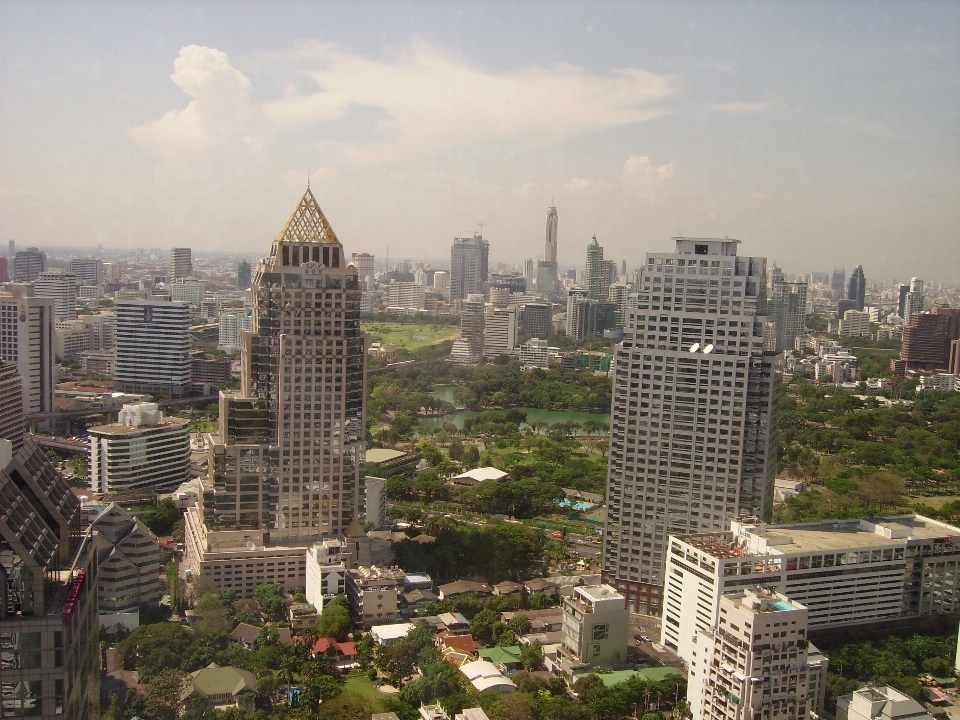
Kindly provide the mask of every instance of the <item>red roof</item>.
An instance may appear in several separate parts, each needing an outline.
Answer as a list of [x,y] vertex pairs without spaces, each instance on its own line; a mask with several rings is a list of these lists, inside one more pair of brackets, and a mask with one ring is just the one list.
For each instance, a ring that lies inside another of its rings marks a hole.
[[335,647],[339,655],[351,657],[356,655],[355,643],[349,641],[345,642],[338,642],[332,638],[325,637],[317,640],[311,649],[314,655],[325,653],[332,644]]
[[474,653],[483,647],[480,643],[476,642],[471,634],[461,635],[455,635],[447,632],[443,632],[437,635],[437,639],[441,642],[445,650],[452,651],[469,655]]

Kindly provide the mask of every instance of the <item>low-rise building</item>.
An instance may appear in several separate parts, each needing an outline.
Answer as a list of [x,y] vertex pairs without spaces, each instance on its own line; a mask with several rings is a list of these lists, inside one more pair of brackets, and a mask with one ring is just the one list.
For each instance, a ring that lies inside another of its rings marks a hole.
[[836,720],[932,720],[933,716],[925,710],[919,702],[890,686],[867,687],[845,696],[837,697]]
[[528,339],[519,349],[519,354],[521,365],[524,369],[530,369],[534,368],[549,369],[549,364],[550,350],[547,340],[534,337]]
[[229,642],[243,647],[248,650],[252,651],[256,649],[256,643],[262,628],[241,622],[237,626],[231,633],[228,638]]
[[471,593],[477,594],[478,596],[485,597],[492,595],[492,588],[486,583],[463,580],[460,580],[439,586],[438,590],[440,599],[443,600],[457,595]]
[[416,627],[413,623],[408,622],[406,623],[399,623],[373,626],[370,630],[372,638],[377,644],[384,645],[388,645],[403,639],[412,630]]
[[309,547],[306,553],[306,599],[322,614],[323,609],[336,597],[346,593],[346,566],[343,556],[344,542],[335,538],[328,538]]
[[449,482],[454,485],[471,486],[478,484],[486,480],[500,480],[508,476],[508,473],[495,467],[481,467],[466,471],[450,478]]
[[714,628],[698,631],[695,641],[695,654],[690,662],[687,700],[693,720],[752,720],[756,717],[808,719],[811,711],[821,705],[817,697],[811,696],[807,663],[807,611],[805,607],[774,591],[756,587],[721,597],[718,621]]
[[118,423],[95,426],[89,429],[90,446],[89,463],[92,491],[101,493],[152,492],[156,493],[171,492],[190,477],[190,420],[163,416],[156,403],[124,404],[118,415]]
[[256,692],[256,678],[251,672],[233,667],[221,667],[214,662],[206,667],[188,674],[188,681],[181,697],[184,701],[191,697],[198,696],[205,698],[209,707],[216,709],[239,708],[250,714],[255,710],[254,699]]
[[368,567],[362,566],[347,570],[346,581],[347,595],[355,622],[365,625],[379,624],[396,621],[400,618],[399,607],[399,596],[403,588],[404,572],[398,568]]
[[895,627],[919,616],[960,612],[960,528],[915,514],[862,519],[834,520],[778,525],[732,520],[730,532],[671,536],[665,572],[666,582],[661,642],[689,663],[696,633],[717,626],[721,596],[757,585],[774,589],[806,607],[811,633],[830,632],[865,624]]
[[510,679],[501,673],[497,666],[488,661],[480,660],[462,664],[459,669],[479,693],[489,690],[499,693],[511,693],[516,691],[516,684]]
[[560,666],[565,673],[573,674],[594,667],[609,667],[626,662],[629,627],[629,615],[624,596],[609,584],[575,587],[571,597],[565,597],[563,601],[563,639],[559,653]]

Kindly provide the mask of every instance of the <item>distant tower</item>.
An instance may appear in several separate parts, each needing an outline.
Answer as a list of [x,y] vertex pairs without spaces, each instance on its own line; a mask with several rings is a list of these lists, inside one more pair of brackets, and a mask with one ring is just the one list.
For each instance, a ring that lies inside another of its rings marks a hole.
[[546,221],[545,248],[544,253],[544,262],[557,263],[557,242],[558,214],[555,206],[550,206],[547,216]]
[[837,269],[834,269],[831,280],[831,289],[837,298],[842,298],[845,290],[845,281],[846,277],[844,268]]
[[237,274],[237,283],[239,289],[245,289],[250,288],[251,284],[252,272],[251,264],[246,260],[241,260],[238,265]]
[[607,300],[615,268],[615,262],[604,260],[604,248],[599,245],[595,234],[587,248],[585,282],[587,286],[589,298],[603,302]]
[[856,309],[861,312],[864,306],[865,292],[865,276],[861,265],[857,265],[850,277],[847,292],[847,299],[856,303]]
[[40,251],[35,247],[31,247],[24,251],[15,252],[13,264],[13,274],[15,282],[24,282],[31,283],[35,281],[40,274],[46,270],[47,266],[47,258],[45,253]]
[[8,243],[8,257],[13,258],[16,253],[16,244],[15,240],[11,239]]
[[924,280],[915,277],[911,279],[909,290],[904,299],[904,310],[903,315],[904,325],[908,327],[912,324],[913,318],[923,312],[924,302]]
[[488,266],[489,244],[478,234],[471,238],[455,238],[451,251],[450,299],[452,303],[458,300],[466,300],[470,294],[483,294],[488,274]]
[[192,263],[192,253],[191,248],[172,248],[171,253],[169,277],[169,281],[192,276],[193,272]]

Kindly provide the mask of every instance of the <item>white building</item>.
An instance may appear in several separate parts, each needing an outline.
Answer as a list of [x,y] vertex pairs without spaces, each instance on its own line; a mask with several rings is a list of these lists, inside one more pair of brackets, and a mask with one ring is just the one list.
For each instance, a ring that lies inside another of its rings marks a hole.
[[839,333],[841,336],[860,337],[870,337],[871,333],[870,325],[871,320],[869,311],[860,311],[853,309],[845,311],[843,318],[839,322]]
[[867,687],[857,691],[850,695],[837,697],[837,705],[836,720],[932,720],[933,716],[916,700],[889,686]]
[[484,347],[483,354],[487,357],[496,357],[502,354],[513,355],[516,349],[518,326],[517,318],[518,314],[516,306],[508,308],[497,308],[486,314],[485,321]]
[[562,641],[558,653],[558,660],[563,671],[571,675],[586,671],[593,667],[607,667],[626,663],[629,628],[629,613],[625,603],[625,598],[609,584],[574,587],[572,595],[563,599]]
[[34,294],[39,297],[50,297],[55,299],[55,314],[57,320],[69,320],[76,319],[77,280],[75,275],[59,269],[54,269],[40,273],[34,283]]
[[204,285],[195,279],[178,278],[168,285],[171,295],[171,300],[175,302],[182,302],[192,307],[199,308],[204,300]]
[[0,360],[14,363],[23,382],[23,410],[25,415],[36,413],[48,413],[54,411],[55,367],[55,318],[54,299],[28,296],[28,286],[14,285],[14,294],[0,293]]
[[661,642],[689,663],[696,633],[716,626],[721,596],[755,585],[776,589],[808,609],[810,630],[838,629],[887,621],[893,624],[900,618],[960,611],[960,575],[960,529],[916,514],[868,519],[832,520],[776,526],[732,520],[730,532],[702,533],[670,537]]
[[782,356],[763,350],[767,318],[760,314],[765,296],[766,258],[737,256],[737,240],[677,238],[674,253],[649,253],[639,279],[637,307],[629,310],[623,341],[617,346],[612,370],[614,375],[603,572],[605,579],[626,594],[630,611],[660,615],[669,536],[710,529],[723,530],[733,516],[771,517],[775,476],[774,425]]
[[415,282],[399,282],[393,281],[388,287],[388,308],[421,310],[425,309],[425,291],[423,286]]
[[516,691],[516,684],[510,679],[501,673],[497,666],[487,660],[479,660],[465,663],[459,667],[461,672],[478,692],[491,691],[499,693],[511,693]]
[[189,338],[190,316],[189,307],[181,303],[134,300],[118,300],[115,305],[117,325],[115,380],[118,388],[125,391],[169,395],[176,397],[188,394],[191,379],[190,342]]
[[437,271],[434,273],[433,284],[434,290],[445,295],[449,292],[450,282],[450,277],[448,272],[444,271]]
[[346,565],[342,556],[345,546],[341,540],[334,538],[328,538],[309,547],[306,552],[306,586],[305,593],[307,601],[320,613],[335,597],[346,593]]
[[365,479],[365,523],[369,525],[371,530],[378,530],[385,526],[387,519],[387,502],[386,479],[367,475]]
[[104,280],[104,271],[103,262],[98,259],[92,259],[74,258],[70,260],[70,272],[74,274],[78,285],[83,286],[99,286]]
[[809,673],[817,675],[816,687],[821,688],[820,673],[826,676],[826,667],[819,662],[812,670],[808,668],[807,609],[781,594],[757,587],[744,589],[721,599],[719,617],[715,627],[697,632],[693,658],[689,661],[688,702],[693,720],[752,720],[756,718],[806,720],[821,704],[821,700],[810,692]]
[[960,391],[960,376],[944,372],[928,375],[924,375],[920,377],[920,385],[917,390],[927,392],[934,391],[945,392]]
[[358,274],[358,278],[363,290],[372,290],[375,282],[375,256],[368,253],[357,253],[355,252],[351,254],[351,263],[357,268]]
[[527,342],[520,346],[519,352],[521,365],[525,369],[538,368],[549,369],[549,349],[547,340],[539,338],[529,338]]
[[102,493],[148,492],[160,493],[173,491],[190,477],[190,426],[188,420],[180,418],[165,418],[156,403],[125,404],[119,413],[117,423],[90,427],[89,432],[90,444],[89,465],[92,491]]
[[224,310],[219,317],[219,332],[218,349],[228,352],[234,352],[240,350],[240,338],[242,330],[252,330],[252,311],[248,309]]

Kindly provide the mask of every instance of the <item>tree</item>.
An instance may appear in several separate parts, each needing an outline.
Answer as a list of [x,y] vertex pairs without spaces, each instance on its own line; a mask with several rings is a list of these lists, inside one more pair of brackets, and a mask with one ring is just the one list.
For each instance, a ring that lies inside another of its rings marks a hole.
[[194,640],[191,630],[181,625],[170,623],[162,623],[151,625],[144,625],[133,630],[129,636],[117,645],[118,657],[126,670],[138,670],[140,682],[148,682],[165,669],[178,668],[185,655],[193,648]]
[[253,599],[260,604],[261,610],[266,617],[271,620],[277,622],[284,620],[286,616],[286,600],[281,583],[261,583],[254,588]]
[[323,609],[315,624],[315,632],[320,637],[332,637],[339,641],[346,640],[352,627],[352,620],[349,611],[341,604],[333,602]]
[[56,451],[51,449],[45,452],[45,456],[50,463],[54,465],[58,465],[60,461],[60,457]]
[[545,609],[553,606],[554,604],[553,600],[547,595],[541,591],[531,595],[529,603],[531,609],[536,610]]
[[525,669],[532,672],[541,668],[544,662],[544,655],[541,643],[536,640],[534,642],[523,645],[520,652],[520,660]]
[[503,623],[501,622],[497,613],[490,609],[485,609],[476,614],[471,621],[469,626],[470,632],[477,641],[482,643],[487,646],[494,644],[495,640],[499,635],[503,627]]
[[523,635],[529,632],[531,628],[531,622],[527,616],[522,614],[517,614],[507,622],[507,627],[514,631],[518,635]]
[[147,705],[150,716],[156,720],[176,720],[179,714],[182,695],[187,685],[187,676],[181,671],[177,669],[165,669],[151,680],[147,689]]

